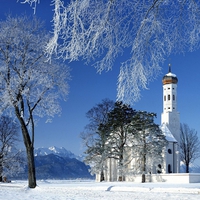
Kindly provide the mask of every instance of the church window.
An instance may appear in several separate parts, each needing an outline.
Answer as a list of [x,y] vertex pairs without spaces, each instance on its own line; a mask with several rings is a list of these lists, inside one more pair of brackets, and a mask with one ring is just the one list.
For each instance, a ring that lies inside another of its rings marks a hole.
[[170,100],[170,95],[168,95],[168,100]]
[[168,165],[168,173],[172,173],[171,169],[171,165],[169,163]]
[[170,107],[167,108],[170,109]]
[[175,100],[175,95],[173,95],[173,100]]
[[170,88],[167,89],[170,90]]
[[172,154],[172,150],[170,149],[168,149],[168,153],[171,154]]
[[164,96],[164,101],[166,101],[166,96]]

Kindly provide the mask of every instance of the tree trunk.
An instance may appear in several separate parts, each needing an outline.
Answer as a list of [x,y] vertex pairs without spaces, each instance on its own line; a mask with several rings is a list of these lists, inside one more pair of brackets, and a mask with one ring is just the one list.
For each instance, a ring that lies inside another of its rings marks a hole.
[[[32,124],[32,140],[31,140],[28,129],[27,128],[26,124],[23,118],[20,113],[19,109],[16,105],[15,107],[15,113],[20,123],[21,127],[21,129],[23,137],[24,144],[26,148],[27,157],[28,171],[28,184],[29,188],[35,188],[37,184],[36,183],[35,167],[34,154],[34,124]],[[32,116],[29,117],[32,119]],[[30,114],[31,116],[31,113]]]
[[100,178],[100,182],[104,181],[105,180],[104,175],[104,173],[102,169],[101,171]]
[[125,179],[123,169],[123,149],[121,149],[121,152],[119,160],[119,174],[118,181],[124,181]]
[[27,148],[27,155],[28,171],[28,176],[29,188],[35,188],[36,186],[36,182],[35,167],[34,154],[34,150],[31,146],[30,148]]
[[142,165],[143,163],[142,170],[142,183],[145,183],[146,181],[145,172],[146,174],[146,152],[145,154],[146,148],[146,139],[147,138],[143,137],[144,145],[144,152],[142,156],[143,156],[143,161]]
[[143,170],[142,175],[142,183],[145,183],[146,182],[146,178],[145,174],[146,170],[146,156],[144,153],[143,158],[143,167],[142,172]]
[[4,181],[3,180],[3,154],[0,154],[0,182]]
[[142,183],[145,183],[146,182],[146,178],[145,174],[142,174]]
[[189,164],[186,164],[186,173],[189,173]]

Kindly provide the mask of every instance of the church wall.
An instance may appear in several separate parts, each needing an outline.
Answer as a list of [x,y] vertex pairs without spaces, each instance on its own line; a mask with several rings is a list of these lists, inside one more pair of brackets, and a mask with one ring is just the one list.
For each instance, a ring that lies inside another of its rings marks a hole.
[[168,116],[166,117],[168,125],[168,127],[171,132],[174,136],[178,143],[180,142],[180,120],[179,113],[177,112],[170,112],[164,115]]
[[112,170],[113,168],[112,175],[112,181],[117,181],[118,177],[118,169],[117,171],[118,161],[115,159],[113,159],[112,162]]
[[176,111],[177,107],[176,103],[177,101],[177,97],[176,93],[177,85],[175,84],[165,84],[167,85],[163,85],[163,112],[171,112]]
[[166,149],[165,158],[165,167],[164,171],[166,171],[163,173],[179,173],[180,171],[180,164],[178,148],[178,144],[176,143],[170,142],[167,147]]
[[[185,184],[190,183],[200,183],[200,173],[174,173],[170,174],[150,174],[146,175],[146,182],[158,182],[175,183]],[[137,183],[141,183],[142,177],[141,179],[141,175],[133,175],[128,177],[127,177],[126,181],[129,181]],[[100,180],[96,179],[97,182]]]
[[166,155],[165,153],[166,157],[165,168],[165,173],[174,173],[174,146],[172,142],[170,142],[167,147],[166,150]]
[[200,183],[200,173],[194,173],[196,174],[190,173],[174,173],[170,174],[162,174],[158,175],[158,174],[151,175],[151,179],[150,177],[151,182],[159,182],[176,183],[182,183],[180,184],[189,183]]
[[[118,174],[117,173],[117,160],[113,159],[114,158],[110,158],[105,161],[106,165],[105,169],[106,168],[104,171],[105,181],[112,181],[110,182],[115,181],[117,181]],[[97,176],[96,181],[99,181],[98,177]]]

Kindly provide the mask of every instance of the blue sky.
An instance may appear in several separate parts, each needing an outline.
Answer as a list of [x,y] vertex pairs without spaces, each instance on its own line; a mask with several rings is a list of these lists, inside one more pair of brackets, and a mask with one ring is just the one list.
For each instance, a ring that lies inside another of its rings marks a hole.
[[[71,67],[71,72],[72,80],[69,82],[70,86],[70,93],[66,102],[61,102],[62,110],[62,115],[59,117],[55,116],[52,123],[46,123],[41,119],[36,128],[35,143],[35,147],[47,147],[51,146],[64,147],[76,154],[79,154],[83,152],[82,142],[79,136],[88,122],[87,118],[85,116],[86,112],[106,97],[115,101],[117,92],[117,80],[119,72],[120,63],[123,58],[118,58],[114,66],[112,71],[104,72],[100,75],[96,73],[95,69],[89,65],[85,65],[80,61],[67,64]],[[180,119],[181,123],[186,123],[197,131],[200,139],[200,57],[200,50],[195,52],[182,55],[171,56],[163,65],[162,73],[154,81],[150,83],[148,90],[143,90],[141,100],[133,105],[133,108],[137,110],[144,110],[157,113],[156,123],[160,124],[160,120],[163,107],[162,106],[162,78],[168,71],[168,64],[171,63],[172,67],[172,72],[177,75],[178,79],[177,100],[177,108],[180,113]],[[23,13],[29,15],[33,15],[33,10],[28,4],[22,5],[14,0],[1,0],[0,13],[0,19],[4,19],[7,12],[13,15]],[[46,28],[50,30],[51,28],[51,21],[53,13],[53,8],[50,4],[50,0],[41,0],[37,8],[36,16],[46,21]]]

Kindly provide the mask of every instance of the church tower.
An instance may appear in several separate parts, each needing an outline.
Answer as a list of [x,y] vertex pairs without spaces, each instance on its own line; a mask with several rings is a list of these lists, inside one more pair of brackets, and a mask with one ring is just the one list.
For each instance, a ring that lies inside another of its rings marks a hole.
[[180,132],[180,124],[179,113],[177,110],[177,86],[178,80],[176,76],[176,75],[171,72],[171,67],[169,64],[169,69],[168,73],[164,76],[162,80],[163,86],[163,112],[161,116],[161,126],[163,131],[166,136],[167,141],[168,140],[169,144],[166,151],[165,160],[165,173],[179,173],[180,165],[179,154]]

